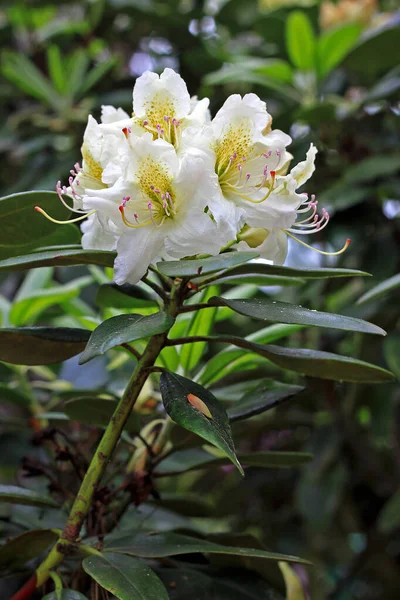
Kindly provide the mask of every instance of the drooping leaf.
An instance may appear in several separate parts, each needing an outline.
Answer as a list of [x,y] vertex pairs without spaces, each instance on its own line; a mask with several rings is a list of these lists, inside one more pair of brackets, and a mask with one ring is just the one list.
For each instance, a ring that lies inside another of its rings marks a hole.
[[[222,466],[229,465],[229,459],[225,457],[216,457],[203,450],[195,448],[179,451],[162,461],[158,466],[156,472],[159,477],[164,476],[179,475],[190,471],[213,468]],[[243,453],[238,453],[237,457],[240,463],[245,467],[274,468],[290,468],[300,466],[311,461],[314,455],[302,452],[280,451],[259,451],[261,452]]]
[[[72,420],[90,426],[106,427],[109,423],[112,416],[117,406],[117,401],[113,399],[96,396],[92,396],[88,395],[71,399],[66,402],[63,408],[65,414]],[[140,430],[138,418],[136,414],[132,413],[129,418],[125,426],[127,430],[133,433]]]
[[31,506],[58,508],[61,506],[48,496],[26,488],[8,485],[0,485],[0,502],[11,502],[15,504],[19,504]]
[[286,47],[291,61],[294,66],[301,70],[310,71],[315,69],[316,63],[316,43],[312,25],[306,13],[299,11],[294,11],[289,14],[286,23]]
[[204,553],[229,554],[241,556],[257,557],[275,561],[284,560],[288,562],[295,562],[309,564],[306,560],[294,556],[290,556],[269,552],[263,550],[231,546],[226,546],[205,540],[177,533],[169,532],[168,533],[150,534],[139,534],[135,536],[129,535],[124,538],[119,538],[115,545],[106,546],[106,552],[121,553],[146,558],[159,558],[184,554],[199,553]]
[[157,263],[157,269],[164,275],[171,277],[194,277],[209,273],[213,273],[241,263],[243,263],[258,257],[260,255],[256,252],[228,252],[214,257],[210,257],[201,259],[170,261],[166,261]]
[[64,248],[36,251],[32,253],[0,261],[0,271],[17,271],[46,266],[72,266],[90,264],[112,267],[115,259],[116,253],[114,252],[98,250],[84,250],[78,247],[70,248]]
[[83,568],[100,586],[109,591],[120,600],[168,600],[168,595],[163,585],[160,580],[150,568],[143,562],[122,554],[111,553],[107,553],[102,556],[91,556],[85,559],[82,564]]
[[312,310],[284,302],[274,301],[266,299],[230,299],[214,297],[207,302],[214,306],[227,306],[240,314],[254,318],[270,322],[279,322],[289,324],[298,324],[310,326],[324,327],[384,335],[386,335],[385,331],[377,326],[362,320],[351,317]]
[[58,532],[48,529],[29,531],[14,537],[1,547],[0,545],[0,564],[3,569],[17,569],[24,565],[28,561],[41,555],[51,544],[55,543],[59,536]]
[[85,350],[80,358],[79,363],[84,364],[96,356],[103,354],[112,348],[118,345],[165,332],[170,328],[173,323],[173,319],[166,312],[160,311],[148,316],[144,316],[137,314],[125,314],[116,316],[103,322],[95,329],[91,335]]
[[[175,374],[163,372],[160,379],[160,386],[163,403],[168,414],[177,424],[207,440],[221,450],[237,467],[243,475],[243,471],[237,459],[228,418],[226,412],[211,392],[190,380]],[[211,418],[192,404],[188,399],[190,393],[204,403],[211,414]]]
[[359,299],[357,303],[360,304],[373,300],[375,300],[399,288],[400,286],[400,273],[382,282],[368,291],[364,294]]
[[288,385],[282,385],[279,389],[264,388],[257,388],[251,391],[242,398],[237,404],[237,406],[232,407],[227,411],[230,422],[247,419],[271,409],[304,390],[302,386]]
[[83,351],[90,336],[90,331],[82,329],[61,327],[54,328],[48,327],[23,327],[19,328],[8,328],[0,329],[0,361],[21,365],[42,365],[55,364],[67,359],[78,354]]

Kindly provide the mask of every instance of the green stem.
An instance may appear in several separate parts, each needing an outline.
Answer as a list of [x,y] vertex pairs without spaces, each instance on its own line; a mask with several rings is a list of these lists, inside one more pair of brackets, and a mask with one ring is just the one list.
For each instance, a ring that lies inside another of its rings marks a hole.
[[[125,424],[149,374],[149,370],[154,364],[160,352],[166,344],[168,332],[154,336],[150,339],[142,355],[135,368],[125,391],[106,429],[84,478],[71,510],[65,527],[58,542],[53,548],[45,560],[36,571],[37,577],[37,587],[41,586],[48,578],[51,570],[60,565],[78,537],[91,505],[98,484],[104,472],[121,435]],[[183,289],[173,287],[165,310],[175,320],[183,294]]]

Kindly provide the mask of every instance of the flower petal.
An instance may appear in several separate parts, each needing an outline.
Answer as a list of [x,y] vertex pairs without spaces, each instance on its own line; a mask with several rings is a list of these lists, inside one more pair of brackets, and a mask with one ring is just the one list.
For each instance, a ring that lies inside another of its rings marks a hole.
[[150,124],[154,127],[158,124],[164,124],[164,116],[171,118],[181,119],[187,116],[190,110],[190,97],[185,83],[181,76],[171,69],[167,68],[163,72],[160,77],[155,73],[147,71],[140,77],[136,81],[133,93],[133,110],[136,118],[148,120]]
[[146,272],[149,266],[158,256],[163,245],[163,231],[153,226],[131,230],[121,236],[118,241],[117,248],[117,256],[114,263],[114,280],[119,286],[127,282],[132,284],[137,283]]

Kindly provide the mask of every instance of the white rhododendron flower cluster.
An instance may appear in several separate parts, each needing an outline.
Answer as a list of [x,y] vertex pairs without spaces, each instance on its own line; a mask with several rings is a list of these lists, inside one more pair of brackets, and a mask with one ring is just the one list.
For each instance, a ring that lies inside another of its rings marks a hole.
[[312,176],[317,149],[311,144],[304,161],[288,171],[291,156],[286,149],[292,140],[288,135],[271,127],[272,118],[267,111],[266,104],[254,94],[230,96],[212,120],[208,111],[209,99],[190,98],[184,80],[171,69],[165,69],[161,76],[148,71],[137,79],[133,92],[133,112],[131,117],[125,111],[108,106],[102,106],[101,124],[90,115],[82,144],[82,165],[76,164],[69,180],[69,187],[57,186],[61,201],[67,193],[73,200],[73,210],[84,213],[82,245],[85,249],[116,250],[115,279],[117,284],[136,283],[157,260],[171,260],[202,254],[216,255],[228,245],[235,249],[256,249],[261,256],[281,264],[287,255],[287,236],[307,235],[322,229],[329,221],[325,210],[319,217],[315,197],[297,191]]

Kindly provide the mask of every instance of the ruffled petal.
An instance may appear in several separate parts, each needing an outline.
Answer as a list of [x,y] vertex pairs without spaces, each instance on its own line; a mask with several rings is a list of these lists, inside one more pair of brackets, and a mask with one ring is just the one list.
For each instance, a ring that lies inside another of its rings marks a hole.
[[182,119],[188,115],[190,110],[190,97],[187,90],[186,84],[179,74],[167,67],[159,77],[156,73],[147,71],[141,76],[136,81],[133,93],[133,110],[136,118],[148,120],[154,128],[158,124],[163,125],[165,116],[171,118]]
[[119,286],[127,282],[132,284],[137,283],[146,272],[150,264],[154,262],[156,258],[159,254],[163,245],[163,232],[159,229],[152,227],[146,227],[128,231],[119,238],[117,245],[117,256],[114,263],[114,280]]

